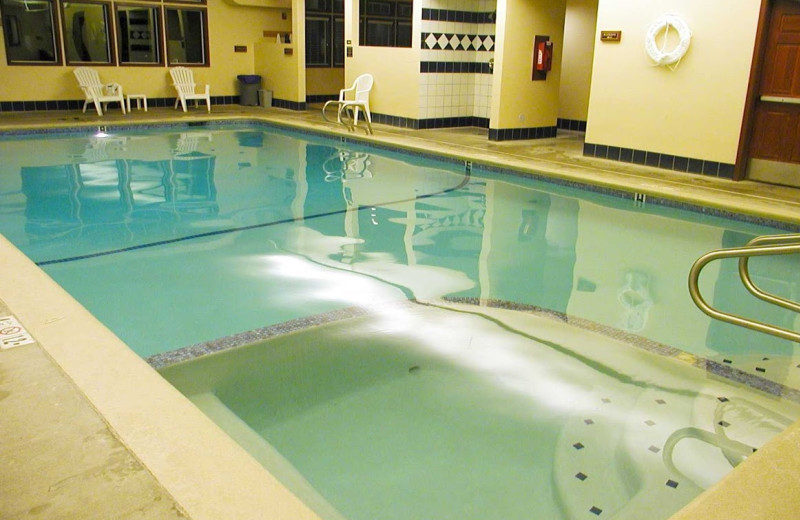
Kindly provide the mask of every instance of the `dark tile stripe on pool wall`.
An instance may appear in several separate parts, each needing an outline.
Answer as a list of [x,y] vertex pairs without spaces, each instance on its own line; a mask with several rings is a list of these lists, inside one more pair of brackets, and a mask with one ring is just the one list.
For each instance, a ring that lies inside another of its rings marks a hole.
[[589,143],[584,143],[582,155],[666,169],[729,179],[733,178],[734,164],[710,161],[641,150]]
[[587,122],[582,120],[574,120],[570,119],[558,118],[557,121],[557,125],[558,129],[586,132]]
[[[84,99],[78,100],[50,100],[28,101],[4,101],[0,102],[0,112],[54,111],[59,110],[82,110],[84,103]],[[147,97],[148,107],[174,107],[176,98],[155,98]],[[211,105],[224,105],[239,104],[239,96],[211,96]],[[118,109],[118,106],[113,104],[108,108],[111,110]],[[87,108],[87,112],[90,110],[94,111],[94,107],[91,103]]]

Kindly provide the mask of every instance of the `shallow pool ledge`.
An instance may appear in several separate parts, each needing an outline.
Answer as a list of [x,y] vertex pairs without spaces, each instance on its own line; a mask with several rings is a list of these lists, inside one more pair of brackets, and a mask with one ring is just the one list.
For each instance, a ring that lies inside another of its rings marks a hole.
[[761,520],[796,519],[800,513],[800,438],[800,422],[797,422],[772,440],[714,486],[698,497],[669,520]]
[[196,520],[216,520],[228,518],[290,520],[320,520],[317,516],[183,396],[8,241],[0,235],[0,256],[3,260],[3,273],[0,277],[0,298],[38,343],[73,382],[127,449],[145,466],[189,518]]

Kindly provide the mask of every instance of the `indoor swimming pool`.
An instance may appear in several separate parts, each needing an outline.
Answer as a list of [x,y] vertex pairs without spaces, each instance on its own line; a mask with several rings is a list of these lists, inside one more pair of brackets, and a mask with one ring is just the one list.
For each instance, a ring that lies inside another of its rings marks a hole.
[[[694,308],[686,287],[691,263],[709,250],[742,245],[755,236],[787,232],[787,226],[728,218],[525,177],[473,165],[252,124],[126,130],[105,135],[33,135],[0,137],[0,232],[199,407],[323,518],[372,519],[417,518],[666,518],[799,417],[800,367],[795,344],[713,321]],[[740,285],[736,263],[723,261],[706,268],[699,284],[709,300],[720,308],[797,330],[795,316],[753,299]],[[752,260],[753,279],[770,291],[796,300],[800,274],[796,257]]]

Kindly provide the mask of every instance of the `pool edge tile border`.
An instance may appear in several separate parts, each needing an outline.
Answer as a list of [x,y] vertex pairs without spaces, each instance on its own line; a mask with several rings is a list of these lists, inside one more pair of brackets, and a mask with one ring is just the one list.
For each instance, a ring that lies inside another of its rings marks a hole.
[[[777,397],[800,403],[800,390],[724,364],[686,352],[677,348],[638,335],[582,318],[537,306],[501,300],[460,297],[445,297],[428,301],[410,300],[399,300],[386,305],[412,308],[416,306],[438,306],[452,304],[466,305],[477,308],[486,307],[524,313],[570,325],[581,330],[597,334],[637,349],[646,351],[661,357],[673,359],[728,381]],[[254,344],[266,340],[336,322],[370,315],[369,308],[354,306],[287,321],[191,345],[145,358],[149,365],[158,370],[206,356]]]

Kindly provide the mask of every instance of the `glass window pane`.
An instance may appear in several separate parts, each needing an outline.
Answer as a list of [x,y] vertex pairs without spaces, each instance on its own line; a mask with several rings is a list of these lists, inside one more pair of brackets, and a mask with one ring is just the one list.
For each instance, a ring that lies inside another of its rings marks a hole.
[[166,27],[168,60],[170,64],[207,64],[205,10],[201,9],[188,9],[166,8]]
[[370,46],[411,47],[412,31],[413,0],[359,0],[360,4],[359,29],[359,40],[361,45]]
[[64,40],[67,63],[111,63],[111,58],[108,33],[108,6],[104,4],[71,2],[63,2]]
[[408,22],[397,22],[397,30],[396,47],[411,47],[412,31],[412,24]]
[[158,64],[162,62],[160,46],[158,9],[154,7],[136,6],[121,6],[117,5],[118,52],[120,64]]
[[394,46],[394,22],[382,20],[366,19],[366,46]]
[[7,60],[9,64],[21,63],[42,64],[59,64],[61,60],[54,20],[54,6],[51,0],[28,0],[24,2],[12,0],[0,0],[0,10],[2,11],[3,31],[5,39]]
[[334,18],[333,31],[333,65],[336,67],[340,67],[344,66],[345,55],[344,34],[344,19],[339,17]]
[[328,42],[329,35],[330,19],[326,17],[308,17],[306,20],[306,66],[329,66],[330,62],[328,50],[329,43]]

